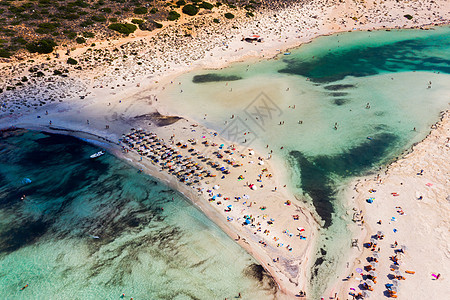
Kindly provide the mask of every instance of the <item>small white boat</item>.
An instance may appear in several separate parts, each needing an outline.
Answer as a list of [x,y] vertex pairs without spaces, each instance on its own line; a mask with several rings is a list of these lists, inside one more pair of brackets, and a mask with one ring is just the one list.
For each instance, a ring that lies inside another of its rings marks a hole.
[[90,156],[91,159],[94,159],[101,156],[105,154],[105,153],[104,151],[100,151],[91,155]]

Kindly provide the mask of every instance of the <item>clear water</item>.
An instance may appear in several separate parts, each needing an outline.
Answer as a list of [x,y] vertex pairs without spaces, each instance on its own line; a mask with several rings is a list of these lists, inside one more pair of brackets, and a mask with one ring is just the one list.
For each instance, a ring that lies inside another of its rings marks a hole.
[[[236,297],[240,291],[244,297],[272,299],[274,290],[270,285],[270,281],[255,261],[207,218],[177,193],[114,157],[107,154],[95,160],[89,159],[89,155],[98,151],[95,147],[70,137],[26,131],[1,132],[0,141],[0,293],[4,299],[118,299],[125,292],[125,299],[222,299]],[[27,284],[27,289],[20,290]]]
[[318,248],[316,263],[312,271],[312,281],[315,295],[319,296],[328,283],[338,265],[344,263],[343,254],[350,244],[349,217],[339,193],[350,179],[373,171],[425,137],[431,125],[438,120],[439,112],[449,107],[450,83],[450,27],[440,27],[430,31],[408,30],[346,33],[320,38],[295,50],[288,56],[282,54],[273,60],[254,63],[239,63],[222,70],[202,70],[180,76],[161,98],[171,107],[170,112],[186,115],[218,131],[227,137],[256,148],[265,154],[272,150],[284,159],[284,164],[290,173],[295,192],[314,206],[323,223],[324,230]]

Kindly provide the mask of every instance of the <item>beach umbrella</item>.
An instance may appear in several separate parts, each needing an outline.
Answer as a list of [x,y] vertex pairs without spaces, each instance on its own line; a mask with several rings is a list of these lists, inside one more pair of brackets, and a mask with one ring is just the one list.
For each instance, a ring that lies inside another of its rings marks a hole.
[[394,264],[390,266],[391,269],[398,270],[399,268],[399,266]]
[[404,252],[406,252],[407,248],[407,246],[405,245],[401,245],[401,250]]
[[380,256],[378,252],[373,252],[372,254],[374,258],[379,258]]
[[356,271],[357,273],[361,273],[364,271],[360,268],[356,268],[355,272]]
[[384,234],[384,232],[382,231],[377,231],[377,235],[379,236],[383,236]]
[[392,283],[394,287],[398,287],[400,285],[400,281],[398,279],[394,279],[393,278]]
[[374,262],[371,262],[370,264],[373,268],[377,268],[378,267],[378,263]]
[[213,188],[217,190],[218,188],[219,190],[219,186],[217,185],[216,184]]
[[373,238],[372,239],[371,237],[370,242],[375,245],[377,244],[377,240]]
[[375,271],[369,271],[369,274],[374,277],[377,277],[377,275]]
[[396,276],[403,276],[400,270],[395,270],[394,272]]
[[363,293],[362,294],[363,298],[369,298],[370,296],[370,291],[365,290],[361,292]]
[[364,282],[369,286],[373,286],[374,284],[374,282],[372,280],[368,279]]
[[390,290],[395,293],[398,293],[399,289],[399,288],[395,286],[391,286],[393,287],[390,287]]

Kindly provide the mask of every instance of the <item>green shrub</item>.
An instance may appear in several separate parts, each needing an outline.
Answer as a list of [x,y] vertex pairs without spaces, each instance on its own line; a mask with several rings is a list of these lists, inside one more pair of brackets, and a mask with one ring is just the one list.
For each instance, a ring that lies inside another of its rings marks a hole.
[[213,22],[218,24],[219,22],[220,24],[220,20],[216,18],[215,19],[214,17]]
[[67,4],[70,6],[76,6],[80,7],[85,8],[89,7],[89,4],[81,0],[75,0],[77,1]]
[[107,7],[103,8],[99,11],[106,13],[111,13],[112,9],[111,11],[111,8]]
[[95,15],[91,17],[92,20],[98,22],[106,22],[107,18],[106,20],[106,17],[99,15]]
[[148,12],[147,8],[143,7],[139,7],[135,8],[133,12],[135,13],[133,14],[137,14],[139,15],[143,14],[147,14]]
[[180,18],[180,14],[175,11],[170,11],[167,19],[170,21],[172,21],[176,20]]
[[69,30],[64,30],[63,32],[68,38],[72,40],[73,39],[78,35],[74,32]]
[[154,21],[155,22],[153,22],[156,28],[162,28],[163,26],[163,25]]
[[413,16],[412,16],[408,14],[407,14],[403,16],[409,20],[413,19]]
[[146,22],[139,24],[138,25],[139,29],[143,31],[151,31],[153,30],[152,26],[149,26],[149,23],[144,23]]
[[42,40],[32,42],[27,44],[26,46],[27,50],[31,53],[35,53],[46,54],[53,52],[55,46],[57,45],[53,40],[49,39],[40,39]]
[[229,19],[233,19],[234,17],[235,16],[231,13],[226,13],[224,14],[225,18]]
[[76,42],[79,44],[84,44],[86,41],[86,39],[82,37],[78,37],[77,39],[76,37]]
[[14,44],[25,45],[27,44],[27,42],[23,37],[19,36],[20,37],[16,37],[12,39],[12,41]]
[[83,37],[88,38],[92,38],[96,35],[94,33],[90,32],[83,32]]
[[43,34],[47,34],[52,32],[61,25],[58,23],[41,23],[39,24],[38,25],[38,29],[35,30],[37,34],[38,33]]
[[196,6],[190,4],[183,6],[182,12],[190,16],[193,16],[197,14],[199,10]]
[[74,59],[69,57],[67,61],[68,64],[73,65],[77,65],[78,63],[78,61]]
[[86,20],[82,22],[81,21],[80,26],[85,27],[87,27],[94,24],[94,22],[90,20]]
[[248,17],[252,17],[255,15],[251,12],[246,12],[246,16]]
[[11,57],[11,53],[8,50],[0,48],[0,57],[5,58],[9,58]]
[[152,8],[150,11],[151,14],[155,14],[157,11],[157,9],[156,8]]
[[180,7],[186,4],[186,1],[184,0],[178,0],[176,3],[177,6]]
[[109,29],[114,30],[120,33],[127,35],[134,32],[137,28],[137,26],[133,24],[127,23],[113,23],[108,26]]
[[118,19],[114,17],[113,17],[109,19],[109,21],[114,23],[117,22]]
[[209,10],[213,9],[214,6],[211,4],[207,2],[204,2],[204,1],[198,6],[205,9],[209,9]]
[[132,22],[134,24],[139,24],[137,25],[144,23],[144,20],[140,19],[132,19],[131,23]]
[[78,14],[74,13],[72,14],[65,14],[60,17],[63,19],[70,20],[74,21],[72,20],[75,20],[79,19],[80,16]]

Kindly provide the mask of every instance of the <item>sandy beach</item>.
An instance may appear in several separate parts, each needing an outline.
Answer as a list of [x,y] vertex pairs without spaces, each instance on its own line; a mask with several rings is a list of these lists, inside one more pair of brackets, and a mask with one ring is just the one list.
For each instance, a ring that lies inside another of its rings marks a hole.
[[[210,22],[214,15],[202,15],[151,33],[137,32],[129,37],[113,41],[98,41],[93,48],[78,48],[69,54],[79,62],[75,67],[67,65],[66,49],[58,49],[59,59],[52,54],[33,58],[26,62],[5,61],[0,64],[0,129],[14,126],[73,135],[96,143],[181,192],[231,237],[257,259],[272,276],[279,287],[279,298],[294,298],[300,290],[308,292],[310,260],[318,233],[318,225],[313,215],[290,192],[283,179],[287,176],[275,160],[242,145],[233,145],[213,131],[182,116],[170,117],[170,108],[158,99],[158,95],[178,74],[200,68],[221,68],[233,62],[248,59],[266,59],[323,35],[352,30],[371,30],[387,28],[407,28],[448,24],[450,5],[447,1],[404,2],[388,1],[380,3],[373,1],[358,4],[348,1],[341,3],[322,1],[282,7],[267,8],[251,19],[242,16],[225,24],[215,24]],[[389,272],[390,256],[404,244],[408,247],[402,258],[401,270],[407,280],[401,282],[398,294],[408,300],[408,291],[416,291],[411,287],[432,280],[430,273],[442,273],[442,277],[431,282],[435,300],[449,292],[444,282],[445,258],[448,254],[445,244],[448,239],[439,234],[447,234],[445,216],[437,213],[445,210],[446,185],[442,180],[448,177],[448,139],[448,112],[436,130],[408,156],[390,166],[386,175],[380,175],[381,184],[371,180],[358,184],[355,204],[364,216],[358,247],[380,229],[386,236],[376,246],[382,248],[377,269],[379,282],[374,289],[375,300],[387,290],[382,287]],[[132,128],[142,128],[146,134],[154,134],[184,157],[195,159],[188,150],[193,149],[201,154],[207,149],[209,158],[225,166],[224,156],[230,156],[242,166],[229,168],[230,174],[224,174],[197,158],[197,162],[217,176],[205,178],[192,185],[188,185],[146,156],[142,158],[130,144],[118,143],[127,134],[133,134]],[[354,273],[352,278],[328,291],[331,297],[337,292],[340,299],[351,299],[348,293],[350,287],[357,287],[355,280],[363,278],[351,270],[363,267],[370,250],[350,254],[362,261],[342,272],[344,277]],[[415,258],[435,249],[441,249],[433,262],[424,259],[419,262]],[[415,236],[408,236],[409,221],[402,220],[416,214],[414,220],[422,220],[414,228]],[[263,43],[246,43],[241,38],[255,34],[265,38]],[[182,27],[199,25],[193,35],[188,37],[182,34]],[[429,237],[428,232],[433,232],[433,240],[427,243],[416,239]],[[365,201],[370,196],[376,198],[371,205]],[[413,20],[405,19],[404,14],[414,14]],[[415,275],[404,274],[405,270],[415,270]],[[396,239],[399,245],[395,248],[389,247]],[[389,199],[389,207],[380,203]],[[202,143],[208,139],[209,147]],[[423,169],[423,175],[415,175]],[[418,201],[416,194],[424,198]],[[390,221],[395,215],[396,223]],[[370,189],[377,190],[368,195]],[[217,157],[218,150],[223,157]],[[234,154],[222,153],[226,150]]]
[[[448,217],[450,212],[447,206],[449,199],[449,153],[450,111],[442,114],[441,121],[434,125],[430,134],[420,143],[414,146],[411,152],[388,166],[385,172],[372,177],[358,180],[346,197],[352,200],[355,206],[355,222],[361,227],[360,232],[353,237],[359,240],[348,262],[346,270],[338,280],[335,287],[330,289],[328,294],[333,297],[337,293],[339,299],[356,299],[352,295],[368,293],[375,299],[380,299],[389,294],[389,285],[398,286],[395,294],[400,299],[422,299],[428,297],[435,299],[444,299],[449,292],[447,273],[450,267],[448,259],[449,254],[448,239]],[[371,268],[375,278],[369,290],[364,284],[367,280]],[[376,258],[376,265],[370,266],[372,258]]]

